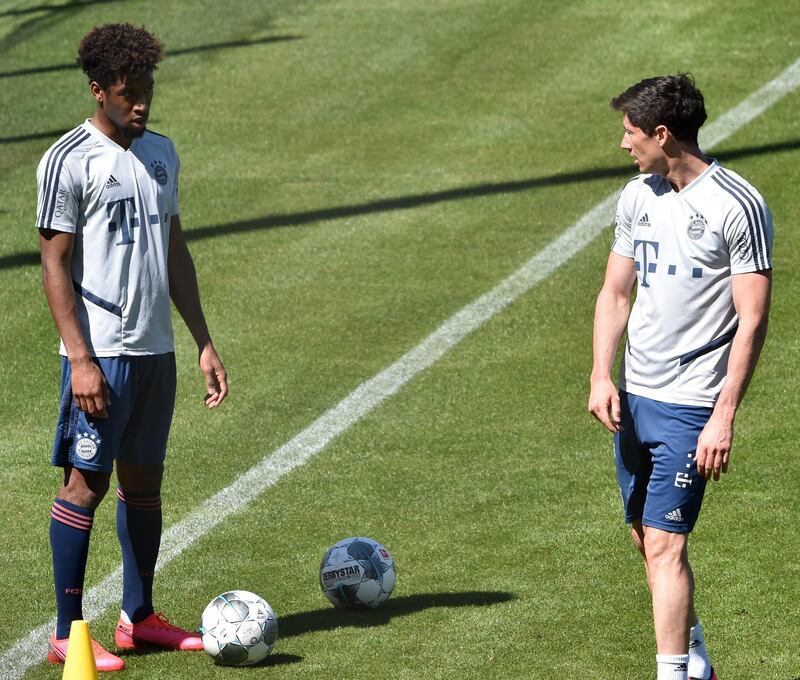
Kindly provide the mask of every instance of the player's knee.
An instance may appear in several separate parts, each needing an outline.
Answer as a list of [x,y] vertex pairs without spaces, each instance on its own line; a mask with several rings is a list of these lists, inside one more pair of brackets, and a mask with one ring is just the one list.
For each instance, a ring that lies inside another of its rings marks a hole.
[[117,463],[117,474],[120,485],[124,493],[148,493],[157,495],[160,491],[163,474],[163,465],[159,464],[146,465],[132,464],[119,460]]
[[648,563],[648,567],[655,569],[683,564],[686,560],[686,535],[661,530],[648,527],[644,532],[643,543],[644,553]]
[[59,495],[61,499],[87,509],[96,509],[108,491],[110,481],[110,473],[80,471],[74,468],[66,474],[64,484]]

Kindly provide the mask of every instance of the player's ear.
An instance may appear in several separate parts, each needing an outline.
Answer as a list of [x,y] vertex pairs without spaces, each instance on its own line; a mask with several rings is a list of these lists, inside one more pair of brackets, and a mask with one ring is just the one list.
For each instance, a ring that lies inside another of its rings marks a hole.
[[95,81],[91,81],[89,86],[92,94],[98,104],[102,106],[104,102],[104,91],[100,84]]
[[664,125],[658,125],[655,129],[653,135],[658,143],[662,147],[666,144],[670,135],[668,128]]

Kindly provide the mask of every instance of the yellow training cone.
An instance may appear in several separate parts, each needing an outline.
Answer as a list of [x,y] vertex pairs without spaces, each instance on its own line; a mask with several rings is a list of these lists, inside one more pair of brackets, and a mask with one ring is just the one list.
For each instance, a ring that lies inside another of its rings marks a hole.
[[99,680],[98,672],[96,666],[89,629],[88,622],[84,620],[74,620],[71,624],[70,634],[62,680]]

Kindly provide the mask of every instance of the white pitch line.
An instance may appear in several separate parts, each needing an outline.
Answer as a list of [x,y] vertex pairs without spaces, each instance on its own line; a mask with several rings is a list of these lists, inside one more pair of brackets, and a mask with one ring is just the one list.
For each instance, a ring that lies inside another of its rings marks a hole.
[[[613,220],[618,192],[614,192],[592,208],[576,223],[494,288],[453,315],[428,337],[393,364],[362,384],[291,440],[266,457],[179,522],[164,531],[157,570],[161,570],[219,524],[243,508],[287,473],[306,463],[338,436],[355,424],[417,375],[431,366],[458,343],[560,267],[597,237]],[[800,86],[800,58],[778,76],[709,125],[700,136],[701,145],[709,150],[757,117],[787,94]],[[18,680],[32,666],[42,662],[48,638],[57,623],[54,617],[16,642],[0,656],[0,676],[6,680]],[[121,566],[85,594],[84,615],[89,619],[99,618],[118,597],[121,590]]]

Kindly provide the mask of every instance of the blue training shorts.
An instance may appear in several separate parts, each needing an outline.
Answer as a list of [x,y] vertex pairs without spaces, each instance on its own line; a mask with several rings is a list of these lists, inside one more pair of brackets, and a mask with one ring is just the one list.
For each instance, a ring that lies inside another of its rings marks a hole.
[[712,412],[712,408],[671,404],[621,392],[621,423],[623,430],[614,437],[617,475],[627,524],[641,519],[643,525],[678,533],[691,532],[699,515],[706,484],[706,479],[698,475],[694,459],[699,437]]
[[115,458],[135,464],[161,464],[165,459],[167,441],[174,408],[176,385],[176,368],[174,352],[160,355],[104,357],[93,359],[104,374],[109,386],[110,403],[107,407],[108,418],[90,417],[75,405],[71,389],[71,367],[66,357],[62,357],[61,395],[59,416],[51,462],[55,466],[73,466],[84,470],[111,472]]

